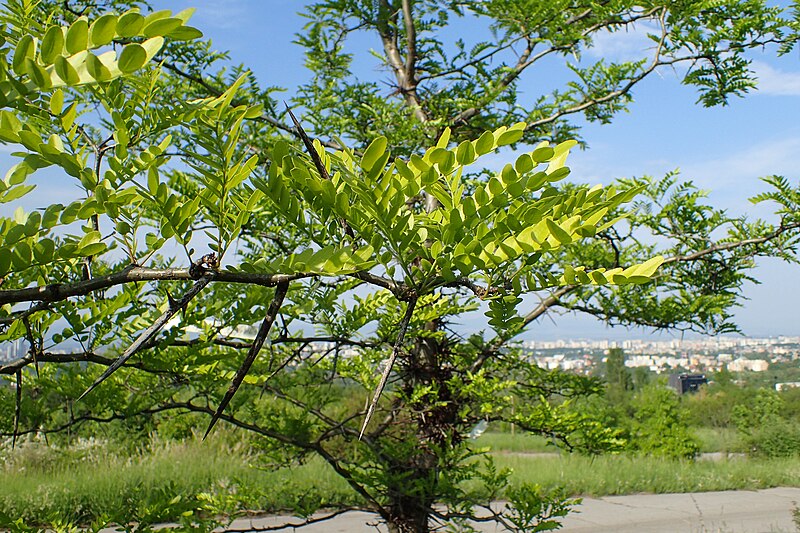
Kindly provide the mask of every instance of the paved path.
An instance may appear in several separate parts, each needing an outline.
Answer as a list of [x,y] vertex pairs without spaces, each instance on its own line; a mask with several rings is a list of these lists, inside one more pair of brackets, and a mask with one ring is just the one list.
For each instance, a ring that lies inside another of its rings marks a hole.
[[[792,510],[796,503],[800,504],[800,488],[774,488],[757,491],[736,491],[676,494],[617,496],[598,498],[585,498],[582,504],[564,520],[564,527],[558,532],[573,533],[745,533],[795,533],[799,531],[792,522]],[[376,517],[365,513],[353,512],[298,530],[304,533],[365,533],[386,532],[386,527],[375,527]],[[234,523],[235,528],[261,527],[299,520],[282,517],[269,517],[255,520],[239,520]],[[503,531],[492,526],[481,530],[488,533]]]

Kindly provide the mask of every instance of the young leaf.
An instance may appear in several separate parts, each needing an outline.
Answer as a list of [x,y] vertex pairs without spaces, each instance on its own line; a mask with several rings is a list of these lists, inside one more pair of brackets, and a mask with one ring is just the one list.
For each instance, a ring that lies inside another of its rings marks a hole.
[[124,14],[118,19],[116,27],[116,33],[121,37],[128,38],[140,35],[142,29],[146,18],[139,13],[134,11],[129,11]]
[[27,68],[25,62],[26,59],[34,60],[36,49],[36,44],[33,37],[29,33],[20,38],[13,55],[12,64],[13,71],[18,75],[25,75]]
[[46,65],[52,64],[55,60],[57,56],[63,53],[64,45],[64,30],[59,26],[51,26],[46,32],[42,40],[41,46],[40,57],[41,61]]
[[144,47],[137,43],[130,43],[123,48],[118,60],[118,66],[121,72],[126,73],[131,73],[141,68],[148,61],[148,54]]
[[90,39],[93,47],[97,47],[105,45],[111,42],[116,34],[117,16],[112,14],[105,14],[94,21],[89,28]]
[[386,151],[388,143],[387,138],[382,136],[373,140],[365,151],[360,164],[363,169],[367,171],[372,170],[375,163],[379,161]]
[[88,21],[85,17],[81,17],[74,22],[67,31],[65,43],[67,52],[73,54],[86,50],[88,46],[88,42],[89,28]]

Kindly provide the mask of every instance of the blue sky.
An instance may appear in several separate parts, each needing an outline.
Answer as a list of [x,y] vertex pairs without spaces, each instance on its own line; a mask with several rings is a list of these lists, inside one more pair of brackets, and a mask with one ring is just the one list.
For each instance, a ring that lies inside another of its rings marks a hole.
[[[590,149],[573,153],[570,160],[573,180],[589,182],[608,182],[614,178],[647,174],[657,176],[678,168],[682,176],[711,191],[711,200],[733,213],[769,216],[768,210],[754,208],[746,199],[762,189],[758,177],[776,173],[795,181],[800,180],[800,56],[797,51],[778,59],[772,50],[752,55],[762,88],[744,99],[733,99],[729,106],[707,109],[695,104],[697,92],[680,84],[677,73],[665,69],[636,87],[631,113],[618,115],[610,125],[587,124],[582,133]],[[192,23],[203,30],[218,50],[230,50],[231,60],[247,64],[262,84],[286,86],[289,97],[293,88],[307,79],[308,73],[302,66],[303,50],[290,42],[306,21],[296,13],[305,2],[289,0],[182,0],[156,3],[160,7],[179,9],[197,7]],[[795,306],[800,299],[800,267],[773,260],[761,261],[755,275],[763,284],[747,286],[746,294],[750,299],[735,315],[744,332],[754,336],[787,334],[800,335],[800,315]],[[587,317],[564,316],[544,321],[534,329],[537,338],[642,336],[644,331],[612,330]],[[596,39],[594,50],[587,53],[587,57],[625,58],[650,45],[640,32],[617,33]],[[376,64],[365,52],[370,48],[380,49],[380,42],[373,36],[359,36],[352,49],[362,52],[353,69],[371,78],[386,76],[375,71]],[[461,20],[458,36],[485,33],[480,27]],[[533,81],[522,82],[519,88],[534,97]],[[562,76],[555,64],[552,76]]]
[[[760,190],[759,176],[780,173],[796,183],[800,178],[800,56],[797,51],[779,59],[769,51],[752,55],[762,89],[743,99],[735,99],[725,108],[705,109],[694,103],[698,95],[692,89],[681,85],[675,72],[663,70],[636,87],[631,113],[618,115],[610,125],[587,124],[581,132],[590,149],[573,153],[569,161],[574,181],[607,183],[620,176],[659,175],[678,168],[683,176],[710,190],[712,201],[736,214],[769,215],[767,210],[754,208],[746,199]],[[303,66],[303,50],[291,42],[306,21],[297,14],[305,2],[294,0],[163,0],[153,2],[156,9],[198,8],[191,22],[211,38],[215,49],[229,51],[233,62],[247,64],[262,85],[286,86],[288,100],[293,89],[309,77]],[[745,293],[750,299],[735,315],[744,332],[751,336],[800,335],[800,315],[795,307],[800,298],[799,267],[768,259],[761,262],[755,276],[763,282],[760,286],[748,285]],[[542,321],[530,336],[541,339],[562,338],[621,338],[646,336],[643,330],[610,329],[587,317],[557,316]],[[649,45],[640,32],[618,33],[597,39],[594,48],[586,57],[624,58]],[[375,72],[376,62],[365,53],[356,63],[355,72],[371,78],[383,79],[387,73]],[[352,49],[380,48],[380,43],[373,36],[359,36]],[[458,35],[475,35],[484,30],[463,21]],[[537,94],[533,80],[523,79],[519,89],[532,97]],[[60,195],[52,182],[32,194]],[[552,77],[564,76],[554,63]],[[7,168],[8,157],[0,159]]]

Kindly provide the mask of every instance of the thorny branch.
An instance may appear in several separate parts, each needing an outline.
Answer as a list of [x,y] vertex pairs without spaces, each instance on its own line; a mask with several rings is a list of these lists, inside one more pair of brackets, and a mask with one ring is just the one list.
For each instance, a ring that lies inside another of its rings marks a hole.
[[185,308],[187,304],[205,288],[212,279],[209,277],[203,277],[196,281],[189,291],[178,301],[170,301],[169,307],[155,320],[153,324],[141,333],[137,338],[123,353],[113,364],[108,367],[104,373],[93,382],[91,386],[78,397],[78,401],[83,398],[124,364],[131,357],[146,345],[164,326],[175,313]]
[[[182,281],[199,279],[191,269],[178,268],[157,269],[135,266],[130,266],[119,272],[74,283],[54,283],[46,285],[21,289],[0,290],[0,305],[24,302],[56,302],[65,300],[71,297],[80,296],[119,285],[147,281]],[[213,282],[238,283],[271,287],[283,282],[315,276],[307,273],[281,274],[268,274],[206,270],[199,273]]]

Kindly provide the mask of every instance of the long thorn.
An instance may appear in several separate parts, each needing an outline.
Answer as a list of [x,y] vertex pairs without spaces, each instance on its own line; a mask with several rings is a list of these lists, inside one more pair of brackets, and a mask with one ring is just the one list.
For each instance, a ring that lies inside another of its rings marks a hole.
[[[284,102],[288,113],[313,162],[321,178],[327,180],[331,179],[329,174],[323,163],[322,159],[315,147],[298,120],[293,113],[288,105]],[[356,234],[345,219],[341,218],[339,222],[347,235],[354,239]]]
[[78,402],[118,369],[153,338],[164,326],[174,314],[183,308],[212,280],[212,276],[203,276],[195,282],[191,288],[180,300],[171,302],[167,310],[159,316],[153,324],[140,334],[137,338],[125,351],[121,356],[112,363],[100,377],[95,380],[93,384],[82,393],[78,399]]
[[302,127],[300,123],[291,110],[288,105],[284,103],[292,121],[310,156],[321,178],[324,179],[329,180],[330,176],[327,171],[318,152],[315,148],[311,140]]
[[400,330],[388,362],[384,370],[380,381],[376,389],[366,414],[359,436],[359,441],[363,436],[365,431],[385,387],[397,356],[402,348],[402,344],[415,308],[417,300],[413,298],[409,303],[405,314],[400,326]]
[[278,314],[288,290],[289,282],[282,282],[277,284],[275,294],[272,301],[269,306],[265,317],[243,363],[237,372],[222,401],[214,414],[206,431],[203,437],[205,439],[221,416],[242,383],[268,336],[271,328]]
[[14,449],[19,433],[19,424],[21,416],[22,379],[21,371],[19,368],[16,372],[16,391],[15,412],[13,433],[12,440],[12,449]]

